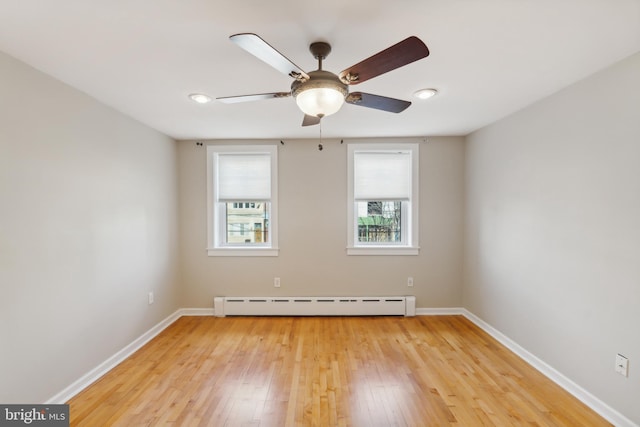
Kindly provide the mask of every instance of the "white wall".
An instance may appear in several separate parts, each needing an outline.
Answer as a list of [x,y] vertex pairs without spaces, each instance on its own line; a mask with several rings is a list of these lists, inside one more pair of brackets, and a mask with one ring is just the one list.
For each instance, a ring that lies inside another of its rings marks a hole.
[[[468,136],[466,185],[467,200],[464,304],[468,309],[636,423],[640,420],[640,254],[640,53],[513,115]],[[630,375],[627,379],[614,372],[615,353],[622,353],[630,359]]]
[[[440,137],[420,142],[420,256],[346,256],[347,210],[347,141],[324,140],[322,152],[318,150],[318,140],[287,140],[284,145],[279,145],[279,231],[280,255],[276,257],[208,257],[206,251],[206,148],[189,141],[180,142],[178,150],[180,177],[180,250],[185,290],[183,305],[189,307],[211,307],[214,296],[275,295],[311,296],[338,295],[417,295],[417,307],[459,307],[461,302],[463,225],[464,139],[460,137]],[[415,287],[407,288],[407,276],[414,276]],[[281,278],[281,288],[273,288],[273,280],[276,276]]]
[[[175,142],[95,101],[89,97],[5,55],[0,55],[0,403],[44,402],[128,344],[177,308],[177,171]],[[156,303],[150,307],[147,303],[147,291],[155,291]]]

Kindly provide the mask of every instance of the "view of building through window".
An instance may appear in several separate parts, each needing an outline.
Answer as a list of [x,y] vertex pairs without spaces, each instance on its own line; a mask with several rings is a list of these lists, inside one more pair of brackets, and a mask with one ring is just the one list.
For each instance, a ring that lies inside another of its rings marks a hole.
[[402,205],[402,201],[363,201],[357,202],[358,228],[358,242],[365,243],[376,243],[380,242],[391,243],[401,243],[402,237],[401,209]]
[[226,222],[227,226],[226,235],[226,243],[232,244],[253,243],[267,243],[269,236],[269,203],[263,202],[235,202],[231,203],[226,203]]

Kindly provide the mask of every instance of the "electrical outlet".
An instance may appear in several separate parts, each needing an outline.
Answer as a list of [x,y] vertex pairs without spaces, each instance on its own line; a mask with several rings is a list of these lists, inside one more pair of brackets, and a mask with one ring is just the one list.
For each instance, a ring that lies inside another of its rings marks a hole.
[[408,287],[412,287],[414,286],[414,282],[413,277],[408,277],[407,281],[407,285]]
[[616,356],[615,369],[616,372],[626,377],[628,377],[628,359],[622,355],[621,354],[617,354]]
[[274,280],[274,287],[279,288],[281,286],[280,279],[279,277],[275,277]]
[[148,295],[148,304],[150,305],[154,303],[154,294],[153,292],[149,292]]

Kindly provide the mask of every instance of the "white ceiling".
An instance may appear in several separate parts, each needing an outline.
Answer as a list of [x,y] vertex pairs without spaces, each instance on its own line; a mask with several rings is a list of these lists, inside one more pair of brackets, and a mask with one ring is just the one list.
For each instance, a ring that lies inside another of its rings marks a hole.
[[[396,114],[350,105],[322,121],[323,137],[463,135],[497,120],[640,50],[640,0],[327,0],[314,2],[285,0],[0,0],[0,50],[5,52],[176,139],[233,138],[316,138],[319,132],[318,126],[301,128],[302,114],[291,97],[230,105],[215,102],[202,106],[187,99],[188,93],[201,92],[216,97],[289,90],[291,79],[256,59],[227,39],[230,35],[242,32],[255,32],[307,72],[318,66],[308,50],[309,43],[319,40],[330,42],[334,50],[324,62],[324,68],[336,73],[409,36],[416,35],[426,43],[432,54],[427,58],[358,85],[356,90],[414,101],[404,113]],[[413,91],[426,87],[438,88],[439,96],[426,101],[412,99]]]

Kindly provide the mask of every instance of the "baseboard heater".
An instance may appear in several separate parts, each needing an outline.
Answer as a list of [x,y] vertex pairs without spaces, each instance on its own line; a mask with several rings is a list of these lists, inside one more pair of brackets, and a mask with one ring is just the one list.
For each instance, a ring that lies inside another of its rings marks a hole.
[[369,297],[214,297],[214,304],[215,316],[219,317],[239,315],[246,316],[359,316],[382,315],[415,316],[415,296],[389,296],[381,297],[371,296]]

